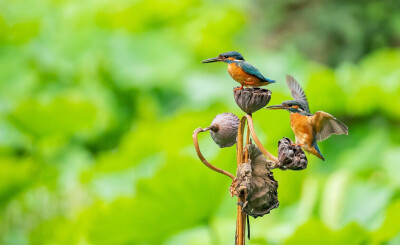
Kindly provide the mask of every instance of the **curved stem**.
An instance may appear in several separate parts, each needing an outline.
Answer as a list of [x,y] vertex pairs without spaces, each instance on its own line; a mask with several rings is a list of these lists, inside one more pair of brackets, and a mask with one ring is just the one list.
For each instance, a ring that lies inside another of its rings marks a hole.
[[271,160],[268,160],[267,165],[267,169],[271,170],[273,169],[280,168],[279,162],[275,162]]
[[[246,141],[245,145],[244,154],[244,162],[247,162],[247,160],[249,156],[248,148],[247,146],[249,145],[250,141],[250,130],[248,125],[247,127]],[[251,117],[253,115],[249,114],[247,114]]]
[[[279,163],[279,162],[278,158],[277,158],[267,151],[263,145],[262,145],[255,132],[254,129],[252,117],[250,115],[246,115],[243,117],[246,117],[248,122],[247,123],[251,133],[251,135],[255,143],[265,156],[266,156],[270,159],[277,164]],[[242,119],[243,121],[243,118]]]
[[237,161],[238,165],[242,163],[243,163],[244,159],[243,158],[243,145],[244,139],[243,141],[244,134],[244,130],[246,123],[246,119],[247,118],[243,117],[242,118],[239,125],[237,139]]
[[199,147],[198,140],[198,133],[203,132],[210,130],[211,127],[208,127],[204,129],[202,128],[197,128],[193,133],[193,142],[198,156],[201,161],[209,168],[215,171],[225,175],[229,177],[233,180],[235,179],[235,176],[228,172],[217,167],[216,167],[207,161],[202,154]]

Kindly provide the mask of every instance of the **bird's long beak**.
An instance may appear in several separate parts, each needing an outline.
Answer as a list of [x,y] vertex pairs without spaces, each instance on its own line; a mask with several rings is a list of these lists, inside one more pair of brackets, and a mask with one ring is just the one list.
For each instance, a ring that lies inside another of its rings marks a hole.
[[207,59],[202,61],[202,63],[210,63],[215,62],[222,61],[224,60],[219,57],[216,57],[214,58]]
[[285,109],[287,108],[281,105],[275,105],[266,107],[264,108],[268,109]]

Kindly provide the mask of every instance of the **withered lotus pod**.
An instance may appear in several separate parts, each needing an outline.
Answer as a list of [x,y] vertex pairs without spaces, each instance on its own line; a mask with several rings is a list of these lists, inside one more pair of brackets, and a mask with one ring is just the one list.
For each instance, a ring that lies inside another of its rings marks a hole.
[[272,92],[270,90],[256,87],[252,87],[250,88],[246,88],[234,90],[234,97],[237,104],[242,110],[248,114],[251,114],[264,107],[268,104],[271,98],[271,94]]
[[233,186],[235,195],[240,195],[246,192],[246,201],[240,204],[246,213],[251,216],[257,218],[269,213],[271,209],[277,208],[279,204],[277,191],[278,185],[277,181],[273,177],[273,173],[266,168],[268,161],[257,147],[257,146],[253,144],[248,146],[249,156],[248,162],[239,165],[237,174],[237,178],[234,182]]
[[301,148],[301,147],[297,145],[293,145],[293,142],[288,138],[282,138],[278,143],[278,150],[279,168],[282,169],[301,170],[306,168],[307,166],[308,161],[306,156],[304,152]]
[[217,115],[213,120],[210,126],[210,134],[212,138],[217,145],[222,148],[231,146],[235,144],[237,140],[237,136],[239,123],[239,118],[235,114],[231,113],[223,113]]

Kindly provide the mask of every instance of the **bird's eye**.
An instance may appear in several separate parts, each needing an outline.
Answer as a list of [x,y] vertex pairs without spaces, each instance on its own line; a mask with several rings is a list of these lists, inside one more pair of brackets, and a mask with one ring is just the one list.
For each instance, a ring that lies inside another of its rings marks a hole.
[[292,104],[288,104],[289,107],[292,107]]

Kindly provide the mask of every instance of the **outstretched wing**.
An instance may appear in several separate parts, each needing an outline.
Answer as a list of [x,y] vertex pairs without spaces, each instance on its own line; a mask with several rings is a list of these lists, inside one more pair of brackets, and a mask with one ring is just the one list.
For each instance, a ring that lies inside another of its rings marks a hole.
[[308,112],[310,112],[308,102],[305,94],[303,90],[299,84],[292,76],[288,75],[286,76],[287,84],[288,86],[291,91],[291,94],[294,100],[301,102],[307,108],[303,108]]
[[317,111],[312,117],[315,132],[315,136],[318,141],[322,141],[328,138],[330,135],[335,134],[340,135],[344,134],[348,135],[348,127],[344,124],[331,115],[327,113],[322,111]]
[[246,62],[242,61],[237,63],[240,68],[247,73],[256,77],[263,81],[268,81],[266,82],[272,83],[276,81],[272,80],[271,80],[264,77],[257,68]]

